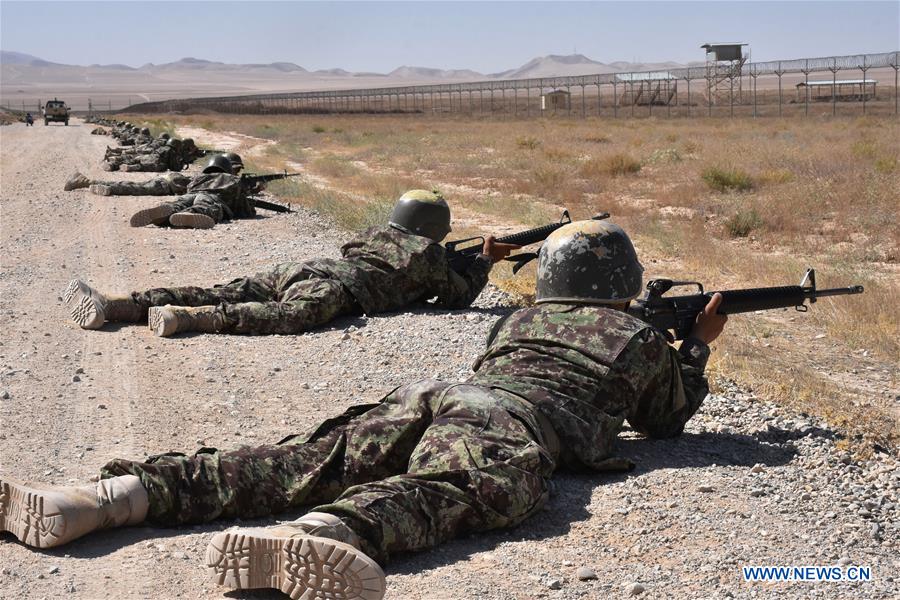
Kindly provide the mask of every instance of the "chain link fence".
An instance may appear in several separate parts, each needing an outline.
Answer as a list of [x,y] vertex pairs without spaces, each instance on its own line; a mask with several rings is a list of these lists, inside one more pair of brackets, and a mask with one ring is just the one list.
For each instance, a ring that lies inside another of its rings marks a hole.
[[[75,112],[108,112],[118,110],[143,113],[206,112],[253,114],[402,113],[507,117],[562,116],[644,117],[649,116],[757,116],[898,114],[898,72],[900,68],[900,51],[883,53],[746,63],[734,70],[706,65],[658,71],[456,83],[216,97],[198,97],[131,104],[131,97],[73,99],[70,105]],[[6,109],[41,114],[38,102],[3,102]]]

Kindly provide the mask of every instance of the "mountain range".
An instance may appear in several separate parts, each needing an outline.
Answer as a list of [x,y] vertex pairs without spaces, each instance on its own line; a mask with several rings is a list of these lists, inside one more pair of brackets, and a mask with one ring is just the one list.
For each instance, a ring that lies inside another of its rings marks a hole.
[[384,78],[394,80],[438,81],[451,80],[458,81],[492,79],[513,79],[670,69],[686,66],[675,62],[647,63],[616,62],[606,63],[595,61],[581,54],[565,55],[551,55],[535,58],[519,67],[495,73],[484,74],[468,69],[443,69],[415,66],[401,66],[385,74],[375,73],[355,73],[339,68],[311,71],[291,62],[276,62],[265,64],[233,64],[188,57],[173,62],[160,64],[149,63],[136,67],[120,64],[95,64],[84,66],[55,63],[27,54],[10,51],[0,51],[0,63],[6,72],[7,67],[15,67],[15,72],[20,72],[24,68],[53,68],[61,70],[96,71],[110,74],[114,72],[165,76],[174,72],[191,73],[205,72],[218,74],[231,73],[266,75],[289,74],[307,79],[325,78],[330,80],[336,78]]

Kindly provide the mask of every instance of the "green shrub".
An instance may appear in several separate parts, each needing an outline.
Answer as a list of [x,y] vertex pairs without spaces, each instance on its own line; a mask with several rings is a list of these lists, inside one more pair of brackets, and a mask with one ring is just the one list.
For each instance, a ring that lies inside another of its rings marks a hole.
[[746,237],[753,231],[763,226],[764,222],[762,218],[754,208],[748,210],[742,209],[730,217],[725,223],[726,229],[732,237]]
[[897,157],[891,156],[881,157],[875,160],[874,166],[876,171],[880,173],[887,174],[893,173],[897,169],[898,163]]
[[320,125],[314,125],[311,130],[315,133],[323,133],[327,131],[328,130],[324,127]]
[[531,137],[523,137],[516,140],[517,147],[525,149],[533,150],[540,146],[541,142],[537,138]]
[[742,191],[746,191],[753,188],[753,181],[749,174],[734,168],[726,169],[715,167],[708,167],[701,175],[702,179],[713,189],[717,191],[723,192],[731,190]]
[[626,154],[614,154],[601,159],[601,168],[609,175],[616,176],[636,173],[641,170],[641,162]]

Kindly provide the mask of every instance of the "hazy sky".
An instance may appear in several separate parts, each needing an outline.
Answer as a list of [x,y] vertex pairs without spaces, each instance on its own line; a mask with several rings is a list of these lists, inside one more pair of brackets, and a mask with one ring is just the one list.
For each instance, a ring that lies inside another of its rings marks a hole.
[[900,2],[504,2],[131,2],[22,2],[1,0],[0,11],[1,49],[28,53],[50,61],[72,64],[121,63],[132,65],[169,62],[186,56],[233,63],[293,62],[310,69],[339,67],[354,71],[386,72],[401,65],[473,69],[482,72],[493,72],[515,67],[536,56],[578,52],[598,61],[691,61],[704,59],[699,45],[708,41],[749,41],[754,61],[888,51],[900,49]]

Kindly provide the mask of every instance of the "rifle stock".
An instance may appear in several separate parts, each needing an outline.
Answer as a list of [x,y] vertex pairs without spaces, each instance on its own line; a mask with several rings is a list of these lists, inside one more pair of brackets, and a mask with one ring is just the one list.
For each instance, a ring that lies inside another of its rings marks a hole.
[[[865,290],[861,285],[820,290],[816,289],[815,270],[809,267],[799,285],[741,289],[706,292],[699,282],[654,279],[648,282],[646,296],[631,303],[627,311],[630,315],[649,323],[666,334],[670,341],[683,339],[689,336],[697,317],[715,293],[721,293],[723,300],[717,312],[721,314],[732,314],[792,307],[801,312],[808,311],[807,301],[814,304],[819,297],[859,294]],[[686,285],[695,285],[700,289],[698,294],[676,296],[664,296],[671,288]]]
[[[484,236],[475,236],[475,237],[452,241],[445,243],[445,247],[450,265],[453,270],[459,273],[465,272],[481,252],[484,241]],[[525,246],[545,240],[548,236],[561,227],[572,222],[568,210],[564,210],[560,221],[509,235],[496,238],[495,242]],[[532,253],[522,253],[504,258],[518,264],[512,269],[514,273],[538,255]],[[592,218],[596,220],[604,219],[609,217],[609,213],[601,213]],[[458,246],[468,242],[477,242],[459,250]]]

